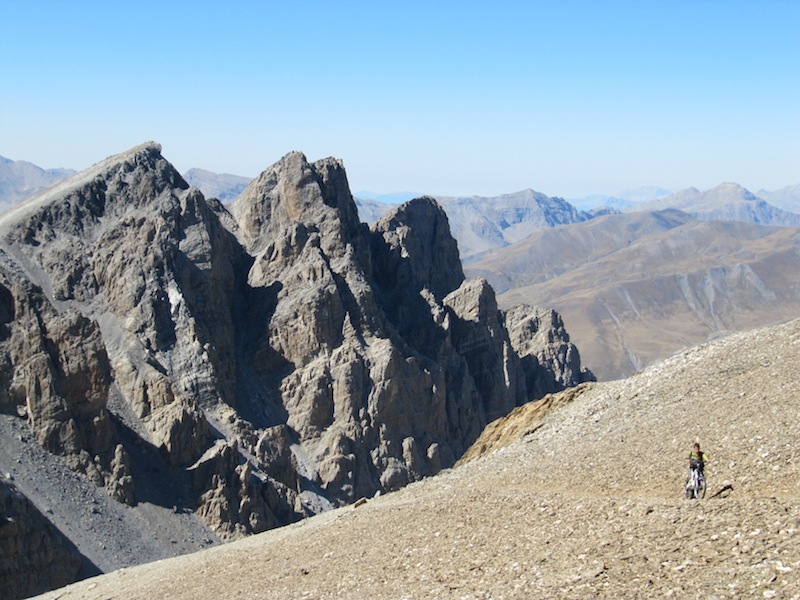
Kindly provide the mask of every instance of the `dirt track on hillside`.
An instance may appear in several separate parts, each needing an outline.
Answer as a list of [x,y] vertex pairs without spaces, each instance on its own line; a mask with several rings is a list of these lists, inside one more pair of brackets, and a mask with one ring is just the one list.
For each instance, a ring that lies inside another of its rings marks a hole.
[[[187,556],[123,570],[46,594],[45,598],[143,598],[538,598],[561,597],[800,598],[800,381],[800,321],[779,328],[738,335],[684,353],[626,380],[588,386],[577,398],[531,423],[515,423],[523,438],[516,442],[506,439],[489,454],[393,494],[248,539]],[[710,494],[728,484],[733,490],[723,498],[689,501],[681,499],[685,455],[696,437],[711,455],[708,470]]]

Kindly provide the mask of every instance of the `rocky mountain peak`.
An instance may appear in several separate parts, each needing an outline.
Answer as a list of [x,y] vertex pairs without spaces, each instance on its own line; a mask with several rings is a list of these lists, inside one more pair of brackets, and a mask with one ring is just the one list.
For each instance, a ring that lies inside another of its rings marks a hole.
[[[223,538],[258,532],[337,505],[398,488],[453,464],[490,420],[535,397],[528,382],[544,377],[537,390],[579,382],[554,380],[554,368],[533,374],[525,356],[537,350],[533,343],[518,351],[512,343],[491,287],[483,280],[466,281],[444,210],[431,198],[413,199],[370,229],[359,221],[342,162],[331,158],[311,163],[299,152],[290,153],[255,179],[234,204],[233,214],[186,183],[153,142],[103,161],[0,219],[0,386],[0,411],[25,415],[36,440],[118,499],[131,504],[146,501],[159,476],[172,480],[175,494]],[[566,333],[555,328],[547,344],[555,344]]]
[[421,197],[404,203],[378,221],[373,227],[373,231],[381,236],[379,254],[383,255],[380,263],[376,265],[376,276],[386,286],[407,289],[416,294],[423,289],[428,289],[439,300],[460,286],[464,277],[456,241],[451,234],[448,219],[442,207],[432,197]]
[[9,235],[29,245],[36,245],[54,240],[59,235],[80,235],[98,225],[100,218],[109,215],[119,216],[132,209],[141,208],[163,195],[190,187],[175,168],[161,156],[161,145],[150,141],[118,155],[107,158],[84,171],[57,184],[40,195],[26,201],[0,217],[0,234]]
[[248,250],[256,255],[277,234],[293,229],[305,235],[315,232],[343,235],[342,241],[347,242],[351,232],[359,228],[359,221],[355,203],[350,194],[345,172],[341,161],[329,157],[311,164],[301,152],[291,152],[259,175],[233,204],[232,211],[238,222]]

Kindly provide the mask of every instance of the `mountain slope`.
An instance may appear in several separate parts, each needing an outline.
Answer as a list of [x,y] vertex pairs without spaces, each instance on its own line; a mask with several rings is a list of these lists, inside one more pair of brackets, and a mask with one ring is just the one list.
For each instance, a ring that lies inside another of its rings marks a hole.
[[777,207],[787,211],[800,214],[800,184],[796,184],[779,189],[774,191],[760,190],[757,195]]
[[800,226],[800,215],[783,210],[766,202],[739,185],[734,183],[723,183],[716,187],[702,192],[693,187],[653,201],[635,205],[631,210],[642,211],[650,211],[671,208],[682,210],[699,219],[706,220],[728,220],[743,221],[758,224],[780,226]]
[[[198,595],[263,598],[338,597],[342,598],[467,597],[549,598],[556,597],[796,597],[800,592],[800,452],[795,440],[800,414],[798,372],[800,368],[800,320],[779,327],[742,333],[684,352],[625,380],[590,385],[547,415],[526,421],[533,405],[519,409],[506,420],[524,433],[520,440],[466,464],[355,508],[349,507],[215,549],[107,575],[48,594],[43,598],[192,598]],[[699,502],[682,500],[686,457],[695,438],[712,457],[707,466],[710,494],[723,493]]]
[[355,202],[357,207],[360,220],[370,226],[376,222],[386,214],[392,211],[395,205],[388,203],[384,203],[374,200],[366,198],[355,198]]
[[25,198],[36,194],[75,173],[72,169],[44,169],[26,161],[14,161],[0,156],[0,212],[6,210]]
[[500,304],[508,306],[521,302],[555,307],[564,317],[572,338],[581,350],[583,360],[601,380],[626,376],[659,358],[725,333],[789,320],[800,315],[800,284],[795,266],[800,255],[800,231],[794,228],[770,228],[742,222],[697,221],[678,211],[605,216],[585,223],[540,232],[510,248],[497,250],[466,266],[470,276],[483,275],[501,292]]
[[193,168],[184,173],[184,177],[189,184],[198,187],[207,198],[215,198],[224,203],[231,203],[245,190],[252,180],[251,178],[228,174],[220,174],[197,168]]

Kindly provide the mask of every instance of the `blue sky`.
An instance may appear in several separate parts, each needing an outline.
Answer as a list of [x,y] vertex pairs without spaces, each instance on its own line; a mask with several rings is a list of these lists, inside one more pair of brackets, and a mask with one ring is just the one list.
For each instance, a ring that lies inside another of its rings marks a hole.
[[352,190],[492,195],[530,188],[552,195],[575,197],[646,185],[709,188],[730,180],[756,191],[800,183],[800,1],[648,1],[343,2],[79,1],[0,0],[0,155],[49,167],[81,168],[150,139],[162,142],[164,155],[182,172],[193,166],[252,177],[291,150],[301,150],[312,160],[332,155],[344,160]]

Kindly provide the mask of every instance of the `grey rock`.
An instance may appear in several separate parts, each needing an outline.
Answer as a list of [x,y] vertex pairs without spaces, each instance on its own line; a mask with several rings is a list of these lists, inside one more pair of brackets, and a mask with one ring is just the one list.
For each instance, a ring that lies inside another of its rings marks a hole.
[[[537,353],[535,335],[516,351],[491,287],[482,279],[466,281],[444,210],[431,198],[414,199],[380,220],[371,230],[359,220],[342,162],[330,158],[310,164],[302,154],[293,152],[255,178],[230,209],[190,186],[162,156],[158,144],[149,143],[108,159],[0,217],[0,378],[0,408],[15,415],[23,404],[36,439],[123,503],[135,504],[154,491],[156,472],[170,473],[175,485],[166,504],[193,508],[222,538],[238,537],[290,522],[319,510],[398,488],[450,466],[478,436],[487,422],[536,397],[534,391],[568,384],[567,368],[580,372],[578,363],[548,349]],[[558,362],[535,371],[524,368],[525,357],[536,354],[540,363]]]
[[587,382],[597,380],[591,371],[582,366],[578,348],[571,342],[560,315],[555,310],[520,304],[504,312],[504,317],[511,344],[522,360],[528,389],[536,398]]

